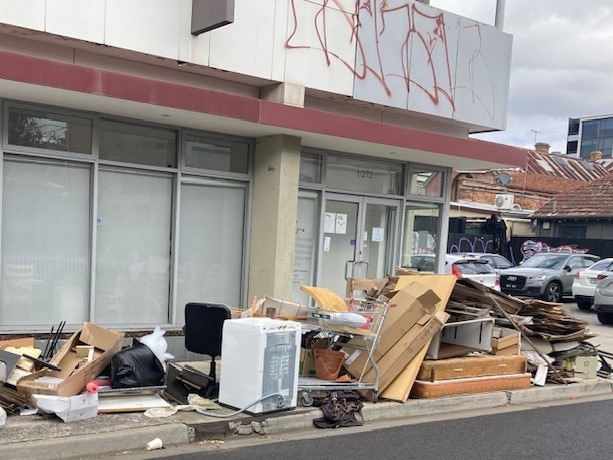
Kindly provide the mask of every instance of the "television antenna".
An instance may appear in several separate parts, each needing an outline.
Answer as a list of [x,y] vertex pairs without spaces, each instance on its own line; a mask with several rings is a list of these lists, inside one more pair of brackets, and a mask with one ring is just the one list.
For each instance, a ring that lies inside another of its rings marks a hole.
[[534,133],[534,144],[536,144],[538,135],[541,134],[554,133],[554,131],[542,130],[530,129],[531,132]]

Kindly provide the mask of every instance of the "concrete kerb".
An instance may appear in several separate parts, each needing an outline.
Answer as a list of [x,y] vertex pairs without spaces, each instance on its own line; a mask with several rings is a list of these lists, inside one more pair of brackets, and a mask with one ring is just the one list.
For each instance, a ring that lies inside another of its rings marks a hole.
[[[510,390],[427,399],[411,399],[403,403],[388,401],[383,401],[365,404],[362,413],[365,422],[399,419],[432,414],[455,413],[462,411],[500,407],[526,405],[551,401],[569,400],[591,396],[613,394],[613,382],[601,379],[596,379],[567,385],[561,384],[556,384],[519,390]],[[313,427],[312,421],[322,415],[319,409],[311,411],[282,416],[272,416],[260,421],[252,422],[250,428],[242,427],[242,434],[251,434],[246,432],[262,434],[275,434]],[[238,434],[237,426],[233,428],[233,432]]]
[[520,405],[550,401],[555,401],[575,399],[590,396],[613,394],[613,382],[602,379],[596,379],[594,380],[589,380],[579,383],[572,383],[567,385],[559,384],[541,387],[534,387],[523,390],[517,390],[509,391],[509,400],[511,405]]
[[105,455],[111,455],[124,451],[135,451],[140,449],[144,450],[148,442],[155,438],[160,438],[164,446],[188,444],[193,441],[193,429],[186,425],[179,423],[134,428],[117,432],[110,432],[55,438],[33,441],[15,443],[0,447],[0,458],[27,458],[31,460],[47,460],[71,458],[80,458]]

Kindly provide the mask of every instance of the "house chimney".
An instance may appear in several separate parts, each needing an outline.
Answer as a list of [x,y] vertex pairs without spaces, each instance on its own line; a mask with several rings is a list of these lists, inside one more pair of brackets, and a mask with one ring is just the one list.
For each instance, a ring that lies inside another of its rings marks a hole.
[[535,151],[538,153],[549,154],[549,150],[550,146],[548,143],[542,142],[537,142],[535,145]]
[[590,162],[595,162],[601,159],[603,155],[603,154],[601,151],[597,150],[596,151],[592,151],[590,154]]

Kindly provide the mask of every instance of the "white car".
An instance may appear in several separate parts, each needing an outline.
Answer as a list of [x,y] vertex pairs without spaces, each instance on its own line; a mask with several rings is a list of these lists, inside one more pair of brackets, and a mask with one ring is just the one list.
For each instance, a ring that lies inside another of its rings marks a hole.
[[[473,257],[458,253],[446,253],[444,273],[449,274],[453,274],[459,278],[465,278],[473,280],[493,289],[500,290],[499,277],[495,270],[486,259],[481,258],[477,256]],[[425,272],[434,272],[436,256],[433,254],[418,254],[411,257],[411,266],[405,268],[410,268]]]
[[474,257],[476,258],[461,255],[451,254],[446,254],[445,273],[449,273],[453,274],[459,278],[466,278],[480,283],[492,289],[500,290],[499,277],[490,263],[485,259]]
[[598,261],[589,267],[576,273],[572,285],[572,294],[580,310],[590,310],[594,302],[594,297],[597,283],[606,276],[602,273],[608,271],[613,271],[613,258],[605,258]]

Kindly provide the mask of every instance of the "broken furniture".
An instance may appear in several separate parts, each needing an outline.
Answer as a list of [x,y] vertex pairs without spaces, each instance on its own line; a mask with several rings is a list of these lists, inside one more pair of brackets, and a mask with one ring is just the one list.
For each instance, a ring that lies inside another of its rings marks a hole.
[[226,320],[231,318],[231,312],[228,306],[223,304],[190,302],[185,305],[185,324],[184,328],[185,340],[185,347],[188,351],[209,356],[211,358],[209,374],[211,381],[205,392],[205,396],[211,398],[216,398],[219,390],[217,381],[216,368],[216,357],[221,356],[223,324]]

